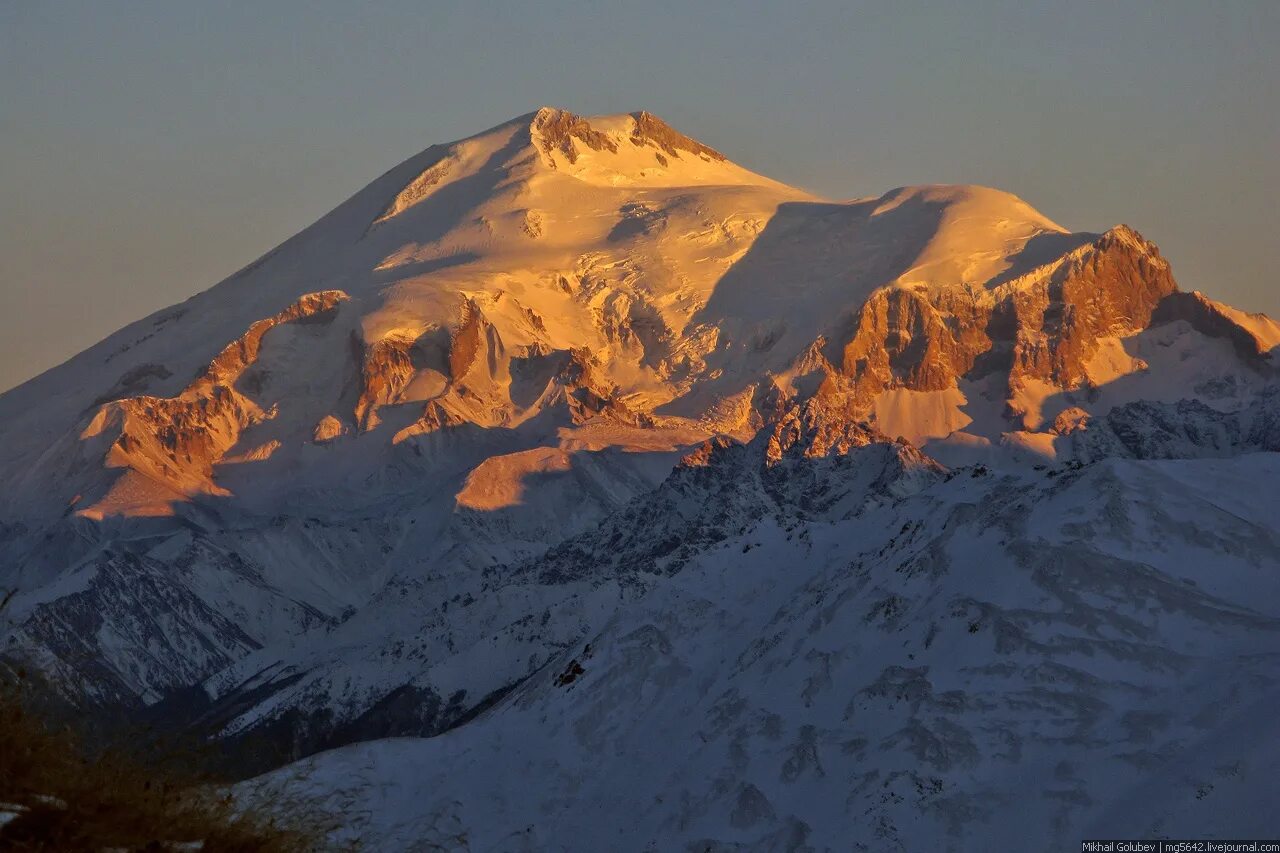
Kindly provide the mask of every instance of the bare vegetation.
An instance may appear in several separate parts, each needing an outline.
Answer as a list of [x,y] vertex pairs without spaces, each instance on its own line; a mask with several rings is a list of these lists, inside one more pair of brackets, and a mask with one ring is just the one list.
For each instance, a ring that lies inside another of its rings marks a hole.
[[287,820],[245,810],[201,772],[198,752],[147,749],[145,757],[124,744],[91,750],[71,726],[53,727],[34,709],[30,680],[21,671],[0,675],[0,851],[160,851],[199,850],[208,853],[289,853],[319,849],[325,826],[298,804],[271,803],[273,812],[290,814]]

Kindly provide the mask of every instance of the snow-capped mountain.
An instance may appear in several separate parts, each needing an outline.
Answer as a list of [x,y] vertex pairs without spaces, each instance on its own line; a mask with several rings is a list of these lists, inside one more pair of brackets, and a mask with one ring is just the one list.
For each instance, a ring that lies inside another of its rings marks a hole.
[[1178,289],[1168,261],[1131,227],[1071,234],[1013,195],[978,186],[919,186],[846,202],[827,201],[748,171],[647,113],[586,118],[548,107],[403,162],[292,239],[212,289],[134,324],[0,399],[0,586],[14,590],[5,655],[35,663],[70,701],[135,710],[227,740],[274,744],[241,765],[254,772],[341,745],[406,734],[425,739],[352,745],[280,771],[363,815],[350,830],[392,850],[438,835],[471,849],[759,849],[915,849],[936,841],[960,850],[1010,834],[1076,839],[1086,827],[1162,831],[1194,817],[1235,827],[1270,752],[1251,748],[1280,675],[1280,526],[1271,510],[1280,440],[1280,324]]

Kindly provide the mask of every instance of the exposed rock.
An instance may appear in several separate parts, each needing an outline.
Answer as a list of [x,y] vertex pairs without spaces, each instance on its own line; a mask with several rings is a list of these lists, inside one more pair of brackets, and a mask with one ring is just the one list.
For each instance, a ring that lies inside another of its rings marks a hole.
[[834,454],[845,454],[856,448],[887,439],[861,420],[848,398],[829,390],[831,386],[826,384],[813,397],[801,403],[793,404],[774,422],[764,455],[770,463],[777,463],[788,455],[801,455],[807,457],[822,457]]
[[1089,417],[1076,408],[1063,413],[1055,424],[1055,431],[1066,438],[1060,454],[1089,461],[1110,457],[1123,457],[1143,459],[1175,459],[1228,456],[1251,451],[1280,451],[1280,393],[1273,389],[1238,411],[1219,411],[1197,400],[1183,400],[1173,404],[1145,401],[1138,401],[1119,407],[1100,417]]
[[379,422],[377,411],[379,407],[396,401],[414,375],[415,369],[410,354],[413,342],[397,338],[389,338],[361,346],[357,340],[354,345],[363,350],[361,370],[362,385],[360,395],[355,407],[354,416],[360,431],[367,431],[375,428]]
[[374,226],[399,214],[423,200],[432,192],[457,164],[458,159],[455,153],[444,156],[437,162],[426,169],[399,193],[383,213],[373,222]]
[[[709,147],[680,133],[652,114],[644,111],[630,114],[634,120],[631,140],[636,145],[648,144],[658,147],[668,155],[679,158],[681,150],[716,161],[725,161],[724,155]],[[665,161],[658,155],[660,164],[666,165]]]
[[187,390],[205,389],[217,385],[228,385],[234,382],[246,368],[256,360],[264,336],[271,328],[285,323],[300,322],[327,322],[340,303],[348,299],[344,292],[337,290],[327,290],[305,295],[275,316],[254,323],[244,335],[227,346]]
[[345,425],[337,418],[332,415],[326,415],[316,426],[313,435],[313,440],[317,443],[325,443],[346,434],[347,430]]
[[180,395],[170,398],[139,396],[108,403],[99,408],[81,432],[82,439],[112,436],[103,459],[107,468],[124,469],[147,479],[138,480],[127,473],[117,478],[104,492],[95,496],[97,502],[78,510],[82,516],[97,518],[134,507],[145,514],[166,514],[169,498],[204,493],[218,496],[226,492],[213,482],[213,468],[239,440],[243,430],[270,415],[236,387],[236,383],[257,358],[264,336],[274,327],[287,323],[328,322],[346,295],[340,291],[325,291],[306,295],[275,316],[253,324],[244,335],[227,346]]
[[550,155],[558,151],[571,164],[576,163],[579,155],[578,144],[584,145],[590,150],[617,152],[617,145],[608,135],[593,128],[584,117],[560,109],[544,107],[536,113],[531,126],[535,138],[550,163],[554,163]]
[[845,346],[841,368],[843,374],[852,379],[857,389],[859,402],[865,404],[877,393],[887,388],[904,387],[916,390],[942,390],[970,371],[979,355],[992,347],[985,333],[988,318],[993,308],[984,294],[966,294],[971,302],[950,293],[942,294],[937,305],[925,294],[903,288],[883,288],[872,294],[860,311],[853,339]]
[[1033,286],[1016,288],[1002,308],[1016,325],[1009,331],[1014,342],[1011,380],[1031,377],[1066,388],[1077,387],[1085,378],[1084,365],[1095,352],[1101,337],[1134,333],[1148,326],[1160,301],[1177,290],[1167,262],[1160,255],[1156,247],[1125,226],[1117,226],[1085,249],[1072,253],[1049,275]]
[[1006,375],[1011,390],[1029,378],[1068,390],[1087,381],[1085,366],[1097,351],[1100,338],[1133,334],[1149,326],[1159,305],[1177,290],[1167,264],[1154,246],[1126,227],[1119,226],[1091,243],[1041,268],[989,290],[967,286],[928,289],[893,286],[875,290],[861,307],[851,339],[844,347],[839,371],[853,391],[857,406],[865,408],[880,391],[896,388],[924,391],[944,390],[963,377],[980,378],[995,370]]

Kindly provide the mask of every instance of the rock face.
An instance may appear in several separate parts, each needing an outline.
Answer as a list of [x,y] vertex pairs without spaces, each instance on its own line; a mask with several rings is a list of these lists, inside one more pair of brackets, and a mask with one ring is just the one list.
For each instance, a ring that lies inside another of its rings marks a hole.
[[875,291],[861,307],[852,339],[843,347],[840,375],[852,383],[858,400],[865,404],[885,389],[902,388],[919,391],[943,391],[960,378],[999,373],[1013,386],[1030,379],[1069,390],[1089,381],[1087,366],[1104,338],[1128,337],[1148,327],[1158,306],[1178,290],[1168,266],[1155,247],[1126,226],[1118,226],[1082,247],[1013,280],[987,287],[887,288]]
[[[1010,194],[977,186],[918,186],[844,203],[828,202],[746,170],[645,112],[589,118],[546,107],[468,139],[430,148],[393,169],[309,228],[218,286],[128,328],[0,399],[0,587],[13,591],[4,654],[40,667],[69,702],[127,709],[234,744],[266,737],[280,750],[242,756],[244,774],[354,741],[409,734],[430,738],[409,751],[431,769],[411,806],[346,773],[351,759],[396,780],[406,766],[376,744],[315,760],[305,773],[360,804],[367,844],[393,848],[436,832],[482,835],[489,848],[546,847],[563,836],[606,850],[605,822],[672,849],[975,846],[996,840],[997,810],[1034,788],[1024,830],[1057,838],[1105,821],[1098,768],[1123,768],[1106,797],[1158,822],[1165,806],[1139,797],[1144,780],[1182,775],[1235,792],[1250,772],[1210,779],[1173,766],[1188,743],[1208,768],[1245,760],[1229,733],[1261,726],[1239,690],[1220,716],[1158,698],[1211,689],[1246,661],[1254,695],[1275,689],[1274,575],[1280,532],[1252,494],[1280,449],[1276,361],[1280,324],[1178,289],[1167,260],[1130,227],[1073,235]],[[502,749],[546,777],[539,792],[503,792]],[[584,779],[599,793],[579,818],[555,806],[581,794]],[[459,807],[438,792],[457,789],[472,798]],[[639,780],[622,795],[623,766]]]
[[680,158],[682,152],[707,159],[721,161],[726,159],[724,155],[705,145],[680,133],[656,116],[644,111],[630,114],[634,121],[631,137],[637,144],[650,144],[661,149],[670,157]]
[[1168,266],[1155,247],[1122,225],[1108,232],[1079,255],[1064,260],[1045,281],[1013,298],[1007,310],[1016,325],[1013,331],[1013,379],[1031,378],[1070,388],[1087,380],[1086,364],[1096,352],[1100,338],[1127,337],[1147,327],[1160,301],[1177,291]]
[[[536,141],[540,143],[543,151],[549,158],[553,151],[559,151],[571,164],[577,162],[579,145],[597,151],[617,152],[617,143],[606,134],[592,127],[586,119],[563,110],[544,108],[535,113],[531,128]],[[554,159],[548,159],[548,163],[554,165]]]
[[[98,520],[109,514],[169,514],[163,500],[165,491],[179,499],[199,494],[223,496],[228,493],[213,482],[213,471],[249,427],[273,417],[240,390],[252,393],[262,376],[254,371],[266,332],[284,323],[329,322],[332,314],[347,296],[340,291],[326,291],[305,295],[277,315],[254,323],[243,336],[228,344],[200,375],[174,398],[143,396],[129,397],[101,405],[80,434],[80,440],[107,446],[104,466],[127,470],[98,501],[87,502],[83,493],[74,503],[79,514]],[[158,484],[156,489],[138,488],[139,481]],[[161,503],[148,500],[160,492]]]

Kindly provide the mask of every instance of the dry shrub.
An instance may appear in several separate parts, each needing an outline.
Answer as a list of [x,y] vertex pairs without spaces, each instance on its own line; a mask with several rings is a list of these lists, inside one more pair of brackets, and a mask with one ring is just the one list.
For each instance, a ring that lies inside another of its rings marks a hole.
[[318,811],[301,803],[271,802],[269,814],[244,809],[199,770],[199,752],[131,749],[127,742],[90,750],[70,727],[51,728],[31,706],[28,680],[21,673],[14,677],[0,676],[0,821],[0,850],[45,851],[156,851],[201,850],[210,853],[289,853],[321,849],[324,834],[334,827],[332,817],[320,818]]

